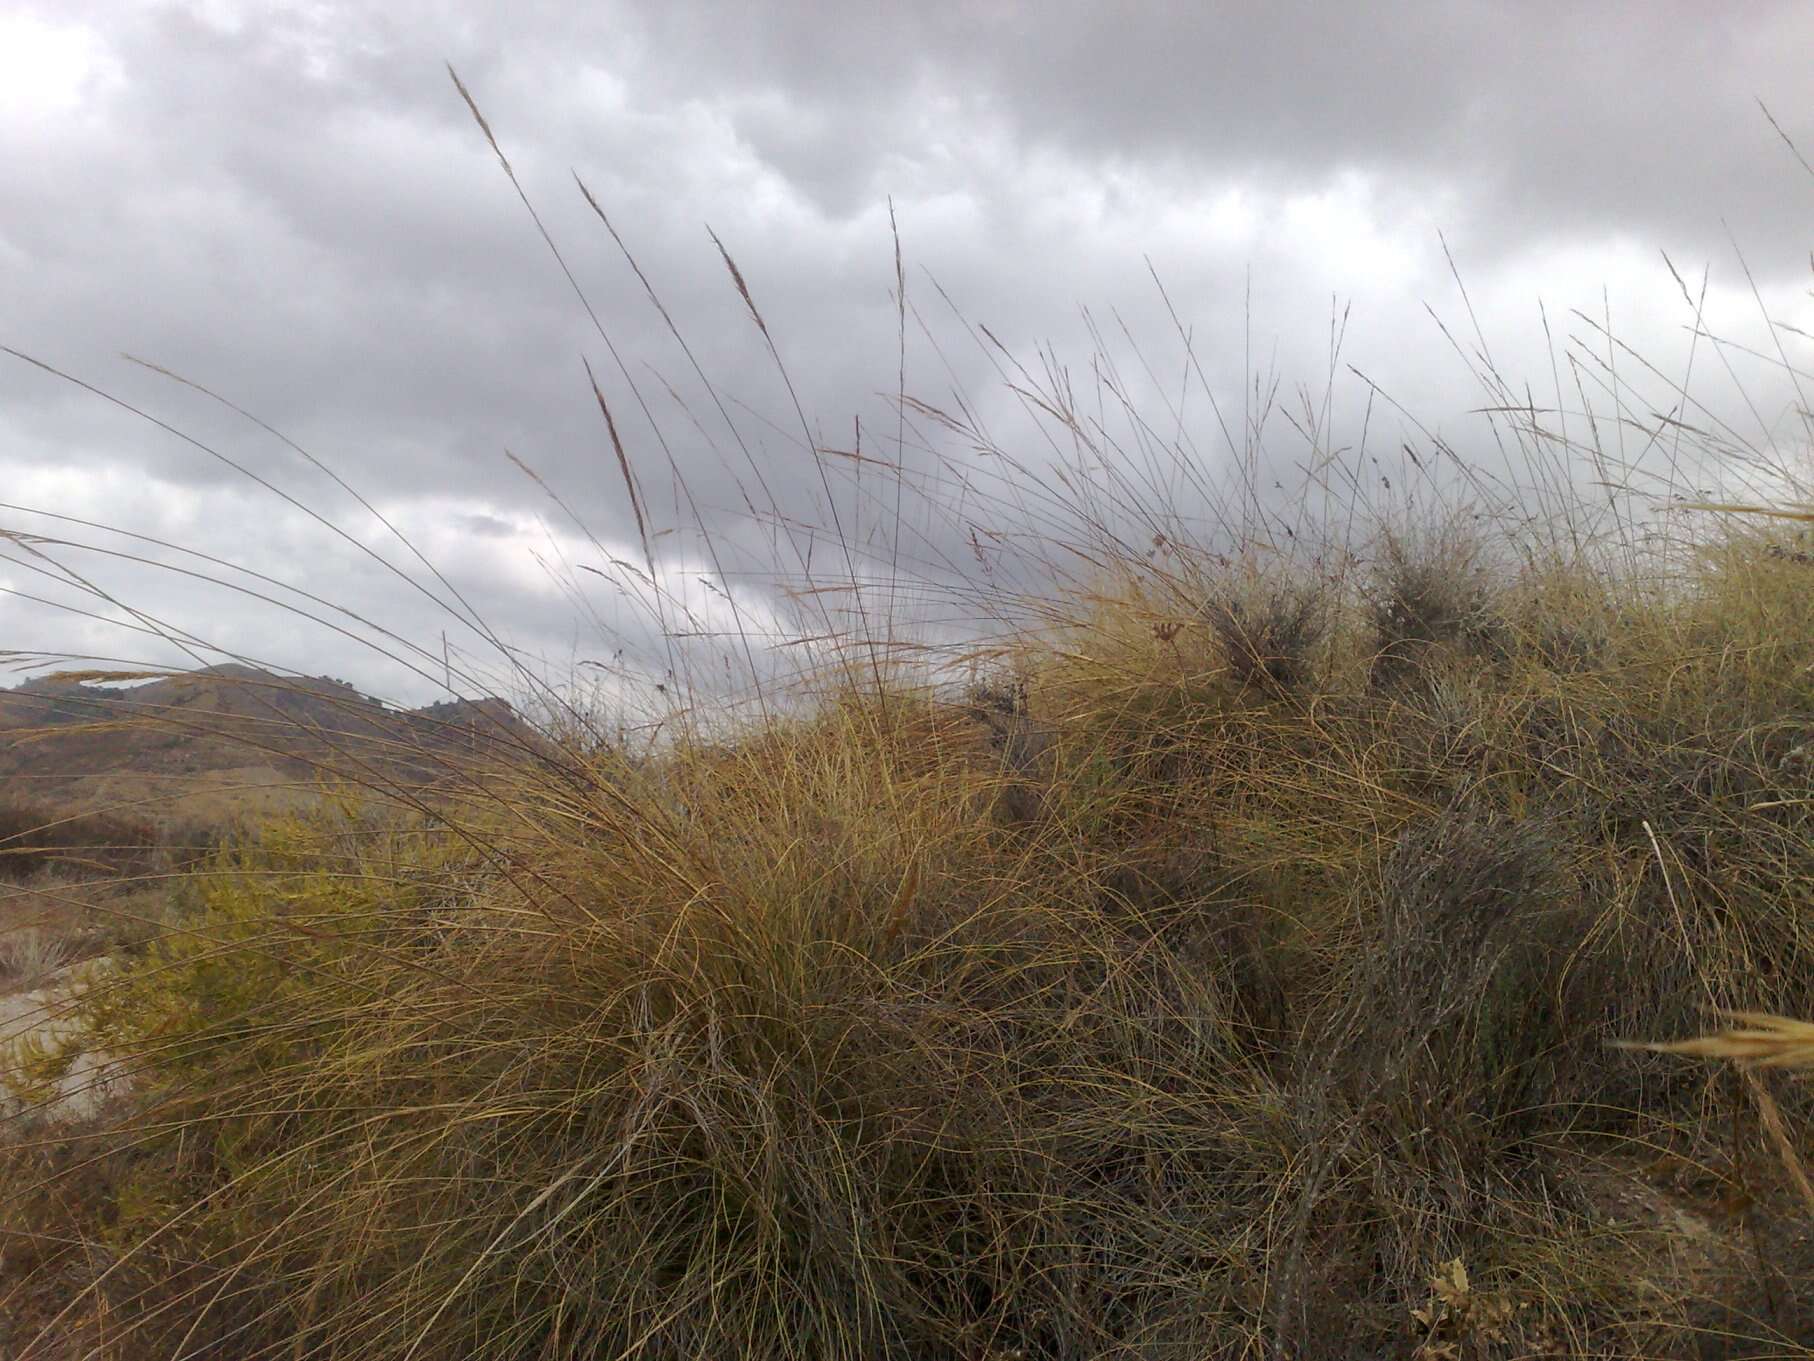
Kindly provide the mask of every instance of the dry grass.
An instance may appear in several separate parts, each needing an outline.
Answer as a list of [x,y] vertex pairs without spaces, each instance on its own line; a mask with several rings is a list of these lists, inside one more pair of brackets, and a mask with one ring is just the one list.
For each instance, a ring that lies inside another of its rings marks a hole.
[[1730,1012],[1725,1015],[1739,1025],[1718,1032],[1687,1040],[1668,1043],[1631,1043],[1631,1047],[1645,1048],[1661,1052],[1730,1059],[1751,1067],[1798,1069],[1814,1069],[1814,1023],[1762,1013]]
[[67,940],[36,929],[25,929],[0,936],[0,987],[23,990],[36,987],[72,960],[74,951]]
[[143,873],[157,858],[158,830],[148,821],[114,813],[71,810],[0,797],[0,882],[23,880],[56,866],[73,867],[93,872],[121,874]]
[[[1745,1069],[1814,1070],[1814,1023],[1764,1013],[1728,1012],[1726,1017],[1740,1024],[1722,1031],[1673,1043],[1625,1042],[1628,1047],[1733,1061]],[[1785,1170],[1810,1209],[1814,1212],[1814,1183],[1769,1091],[1747,1072],[1748,1086],[1757,1103],[1761,1122],[1778,1153]]]
[[[663,584],[650,496],[600,380],[592,389],[633,504],[652,630],[643,678],[664,697],[652,732],[610,725],[521,676],[550,718],[550,742],[474,754],[428,795],[343,758],[331,773],[369,788],[227,844],[181,882],[166,929],[81,998],[87,1043],[119,1058],[137,1096],[99,1125],[21,1139],[0,1174],[10,1295],[45,1338],[100,1328],[117,1357],[847,1358],[851,1361],[1814,1356],[1814,1250],[1799,1233],[1790,1140],[1814,1115],[1805,1084],[1769,1096],[1622,1040],[1690,1033],[1709,1005],[1739,1012],[1744,1030],[1673,1047],[1787,1064],[1814,1009],[1814,817],[1803,756],[1814,737],[1814,596],[1804,562],[1743,520],[1641,526],[1634,492],[1611,505],[1577,489],[1570,458],[1603,478],[1614,449],[1573,444],[1493,373],[1495,431],[1549,481],[1504,492],[1438,443],[1418,511],[1375,503],[1365,463],[1305,403],[1305,494],[1274,507],[1258,495],[1259,419],[1223,457],[1238,485],[1219,490],[1183,447],[1169,470],[1146,421],[1117,437],[1065,383],[1015,369],[1014,387],[1075,466],[1025,465],[969,413],[899,399],[912,418],[988,455],[1013,526],[969,541],[986,583],[939,567],[934,529],[906,521],[901,488],[975,499],[961,460],[907,469],[885,494],[821,461],[841,577],[812,577],[812,538],[750,457],[752,513],[797,573],[794,615],[725,573],[734,641],[700,663],[687,599]],[[768,356],[781,348],[728,251],[723,257]],[[1651,419],[1616,388],[1592,433]],[[55,1083],[73,1054],[43,1050],[26,1077]],[[1094,410],[1135,408],[1106,375]],[[868,530],[893,535],[892,557],[863,560]],[[701,561],[730,551],[698,523]],[[747,694],[713,679],[746,663]],[[781,636],[753,631],[758,598]],[[886,613],[913,596],[927,619]]]
[[[1738,1108],[1684,1067],[1603,1042],[1660,1026],[1687,1027],[1706,993],[1814,1006],[1814,938],[1805,927],[1814,839],[1800,809],[1746,810],[1789,788],[1756,728],[1784,696],[1757,675],[1700,678],[1702,595],[1608,632],[1598,665],[1511,638],[1496,672],[1473,671],[1468,637],[1439,638],[1382,693],[1364,599],[1330,623],[1337,645],[1291,689],[1253,682],[1214,627],[1154,629],[1157,602],[1105,597],[1010,680],[951,697],[913,686],[839,691],[814,713],[725,738],[492,774],[494,792],[423,821],[345,811],[275,828],[201,878],[183,930],[89,1000],[96,1041],[137,1067],[144,1106],[99,1146],[137,1149],[108,1206],[113,1262],[88,1288],[148,1354],[503,1355],[969,1356],[1018,1346],[1048,1357],[1248,1355],[1288,1338],[1296,1356],[1415,1346],[1635,1356],[1691,1354],[1702,1329],[1743,1326],[1781,1348],[1808,1334],[1807,1297],[1754,1284],[1741,1237],[1674,1259],[1665,1222],[1611,1218],[1563,1167],[1588,1154],[1631,1177],[1659,1143],[1708,1170],[1680,1213],[1744,1192],[1755,1224],[1777,1222],[1767,1170],[1703,1130],[1707,1111]],[[1785,589],[1727,641],[1742,650],[1803,608]],[[1766,1115],[1791,1129],[1812,1111],[1791,1100]]]

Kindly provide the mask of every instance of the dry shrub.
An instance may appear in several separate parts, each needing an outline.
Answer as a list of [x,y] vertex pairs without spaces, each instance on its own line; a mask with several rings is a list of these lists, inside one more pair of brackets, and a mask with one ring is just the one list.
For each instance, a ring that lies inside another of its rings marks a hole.
[[1506,627],[1497,610],[1493,582],[1494,566],[1483,542],[1459,530],[1446,527],[1419,533],[1398,532],[1382,534],[1368,592],[1368,612],[1372,635],[1371,679],[1376,686],[1389,687],[1419,676],[1435,656],[1445,651],[1481,658],[1498,659],[1506,648]]
[[117,1202],[119,1186],[135,1159],[128,1133],[93,1124],[55,1131],[37,1130],[24,1137],[0,1140],[0,1267],[0,1355],[30,1358],[90,1354],[105,1336],[91,1329],[97,1284],[118,1257],[105,1241],[105,1226]]
[[1565,1040],[1559,1031],[1561,967],[1579,930],[1564,852],[1555,828],[1536,818],[1515,818],[1462,805],[1402,832],[1381,869],[1378,944],[1366,954],[1365,1011],[1357,1020],[1356,1050],[1345,1065],[1358,1087],[1407,1133],[1527,1118],[1544,1095],[1541,1071]]
[[[361,814],[224,850],[174,935],[90,999],[99,1037],[143,1068],[146,1154],[114,1200],[120,1263],[95,1289],[141,1354],[514,1355],[969,1357],[1021,1347],[1031,1357],[1429,1354],[1693,1355],[1690,1326],[1717,1296],[1727,1325],[1790,1344],[1796,1296],[1676,1262],[1653,1224],[1609,1224],[1571,1158],[1660,1142],[1723,1167],[1701,1124],[1709,1093],[1686,1067],[1602,1043],[1686,1018],[1707,996],[1807,997],[1814,960],[1805,914],[1814,843],[1759,716],[1800,681],[1775,659],[1761,678],[1724,666],[1738,700],[1665,614],[1610,623],[1604,665],[1577,668],[1518,653],[1467,673],[1451,640],[1431,645],[1415,684],[1376,689],[1368,612],[1327,637],[1351,649],[1294,702],[1233,675],[1213,633],[1159,635],[1149,614],[1096,604],[1083,638],[956,702],[915,692],[833,694],[812,714],[614,764],[529,769],[433,826],[395,827]],[[1739,645],[1800,607],[1757,604]]]
[[43,869],[50,861],[49,828],[58,820],[56,814],[47,808],[12,799],[0,800],[0,877],[17,881],[27,878]]
[[0,799],[0,879],[22,880],[51,867],[60,866],[111,874],[135,874],[150,868],[158,859],[159,834],[150,821],[115,813],[71,811],[14,799]]
[[1314,585],[1293,583],[1266,587],[1256,585],[1205,604],[1203,614],[1231,674],[1244,685],[1287,692],[1299,689],[1315,676],[1332,617],[1326,592]]

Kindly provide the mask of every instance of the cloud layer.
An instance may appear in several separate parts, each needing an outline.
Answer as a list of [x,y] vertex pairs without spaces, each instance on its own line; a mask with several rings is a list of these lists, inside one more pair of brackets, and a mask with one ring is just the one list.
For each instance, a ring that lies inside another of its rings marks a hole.
[[[1592,333],[1570,310],[1603,319],[1671,375],[1687,371],[1692,314],[1661,260],[1666,251],[1694,288],[1711,265],[1708,316],[1773,351],[1757,306],[1808,330],[1806,216],[1814,186],[1759,107],[1814,153],[1804,74],[1814,18],[1802,5],[1422,3],[1396,7],[1389,26],[1364,7],[1297,4],[1112,7],[1079,3],[889,6],[864,15],[830,5],[60,4],[15,4],[0,21],[1,339],[178,428],[228,461],[31,364],[0,363],[0,500],[130,530],[304,587],[436,652],[445,613],[363,551],[424,572],[358,503],[279,439],[205,396],[119,358],[132,353],[207,386],[319,457],[398,525],[514,644],[551,663],[628,651],[645,678],[667,666],[623,567],[648,561],[584,365],[596,372],[638,476],[661,573],[704,612],[727,589],[770,631],[796,616],[760,574],[804,565],[764,518],[824,523],[834,508],[811,443],[849,447],[860,417],[871,452],[891,457],[900,357],[892,211],[907,265],[906,388],[936,405],[965,402],[1032,463],[1049,456],[1000,380],[1005,366],[980,327],[1033,369],[1043,346],[1084,387],[1098,352],[1162,413],[1185,369],[1182,325],[1208,388],[1238,420],[1256,372],[1319,388],[1328,379],[1331,315],[1349,314],[1342,355],[1432,428],[1459,439],[1482,396],[1424,304],[1476,346],[1450,260],[1500,370],[1553,398],[1549,344]],[[424,677],[246,596],[88,552],[97,585],[225,648],[420,701],[434,696]],[[16,594],[0,597],[0,648],[123,655],[132,638]],[[905,551],[935,579],[962,576],[969,530],[949,504],[909,506]],[[458,67],[600,321],[595,328],[447,78]],[[892,535],[892,504],[838,465],[838,512],[859,553]],[[1753,365],[1747,439],[1793,439],[1793,389]],[[0,587],[70,604],[83,592],[12,552]],[[1175,432],[1207,464],[1226,458],[1228,442],[1200,396]],[[797,392],[788,391],[706,228],[735,258]],[[576,184],[592,192],[686,339],[684,350]],[[1358,431],[1368,391],[1338,366],[1337,439]],[[0,526],[99,542],[103,533],[9,509]],[[950,447],[907,457],[947,486],[968,455]],[[345,539],[250,480],[246,469],[335,522]]]

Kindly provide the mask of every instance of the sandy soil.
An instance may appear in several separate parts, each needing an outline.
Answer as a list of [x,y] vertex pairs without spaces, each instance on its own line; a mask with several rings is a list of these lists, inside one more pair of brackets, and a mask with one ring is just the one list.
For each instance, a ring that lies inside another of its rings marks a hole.
[[106,973],[112,961],[104,957],[70,964],[27,989],[0,994],[0,1117],[23,1116],[36,1120],[64,1123],[87,1119],[98,1113],[106,1103],[124,1094],[124,1081],[103,1053],[79,1052],[60,1079],[51,1100],[27,1106],[17,1092],[18,1066],[24,1044],[55,1045],[72,1034],[77,1026],[72,1014],[79,987]]

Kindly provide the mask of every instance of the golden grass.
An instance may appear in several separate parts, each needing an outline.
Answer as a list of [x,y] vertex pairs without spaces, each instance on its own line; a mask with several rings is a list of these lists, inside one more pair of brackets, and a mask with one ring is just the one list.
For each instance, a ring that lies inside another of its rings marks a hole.
[[1628,1047],[1711,1058],[1730,1059],[1748,1067],[1814,1069],[1814,1023],[1764,1013],[1748,1012],[1723,1012],[1728,1019],[1739,1023],[1731,1028],[1687,1040],[1666,1043],[1625,1041]]

